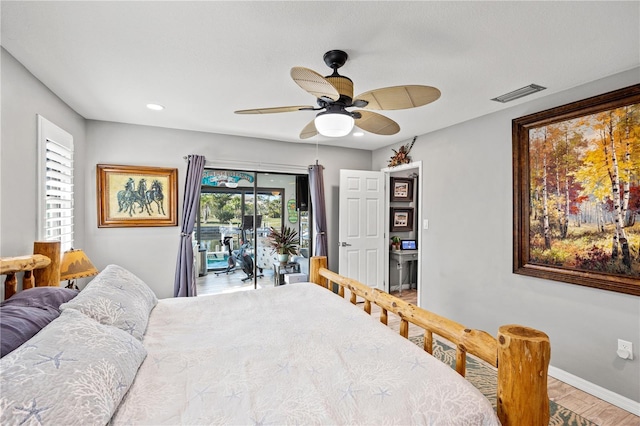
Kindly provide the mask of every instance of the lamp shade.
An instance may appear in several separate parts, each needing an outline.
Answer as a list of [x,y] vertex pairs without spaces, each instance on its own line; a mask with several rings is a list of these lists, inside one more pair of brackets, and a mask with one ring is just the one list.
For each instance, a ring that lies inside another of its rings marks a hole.
[[71,250],[64,252],[60,268],[60,280],[70,280],[78,278],[87,277],[95,275],[99,272],[81,249],[71,249]]
[[349,115],[341,113],[322,113],[317,115],[314,121],[316,129],[321,135],[329,137],[340,137],[345,136],[350,133],[354,125],[354,118]]

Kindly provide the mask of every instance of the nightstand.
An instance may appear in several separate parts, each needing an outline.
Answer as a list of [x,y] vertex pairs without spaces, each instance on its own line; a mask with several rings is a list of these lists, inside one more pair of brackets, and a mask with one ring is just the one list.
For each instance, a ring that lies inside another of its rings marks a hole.
[[300,265],[295,262],[293,263],[288,263],[284,264],[278,263],[273,263],[274,279],[274,286],[277,286],[285,284],[285,274],[298,273],[300,272]]

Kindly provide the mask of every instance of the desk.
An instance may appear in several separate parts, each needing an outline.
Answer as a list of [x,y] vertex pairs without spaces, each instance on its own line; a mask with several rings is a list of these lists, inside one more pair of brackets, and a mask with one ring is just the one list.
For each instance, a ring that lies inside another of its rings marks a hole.
[[[402,277],[403,263],[409,263],[409,273],[411,273],[411,265],[419,259],[419,250],[392,250],[390,253],[390,258],[396,262],[398,268],[399,274],[399,294],[401,294],[403,280]],[[391,291],[391,288],[388,289]]]

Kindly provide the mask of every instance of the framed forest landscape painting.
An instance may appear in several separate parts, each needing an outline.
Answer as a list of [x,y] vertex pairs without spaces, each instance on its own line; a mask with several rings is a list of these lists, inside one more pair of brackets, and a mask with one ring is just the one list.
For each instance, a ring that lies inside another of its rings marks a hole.
[[177,226],[177,168],[168,168],[133,166],[109,165],[97,164],[98,227],[139,227],[162,226]]
[[639,84],[513,120],[513,178],[514,186],[513,235],[514,245],[513,268],[514,273],[560,281],[640,296],[640,88]]

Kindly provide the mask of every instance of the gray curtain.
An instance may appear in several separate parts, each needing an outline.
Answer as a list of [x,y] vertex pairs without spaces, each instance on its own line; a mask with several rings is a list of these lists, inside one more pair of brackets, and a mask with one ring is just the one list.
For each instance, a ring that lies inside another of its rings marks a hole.
[[193,242],[192,235],[196,219],[201,189],[201,183],[205,162],[206,160],[204,156],[196,155],[188,155],[188,162],[183,205],[182,214],[182,223],[174,284],[174,297],[192,297],[197,295],[196,290],[196,274],[194,265]]
[[327,225],[325,201],[325,193],[323,175],[324,166],[316,164],[309,166],[309,179],[311,199],[313,211],[313,216],[315,235],[314,256],[328,256],[327,235]]

